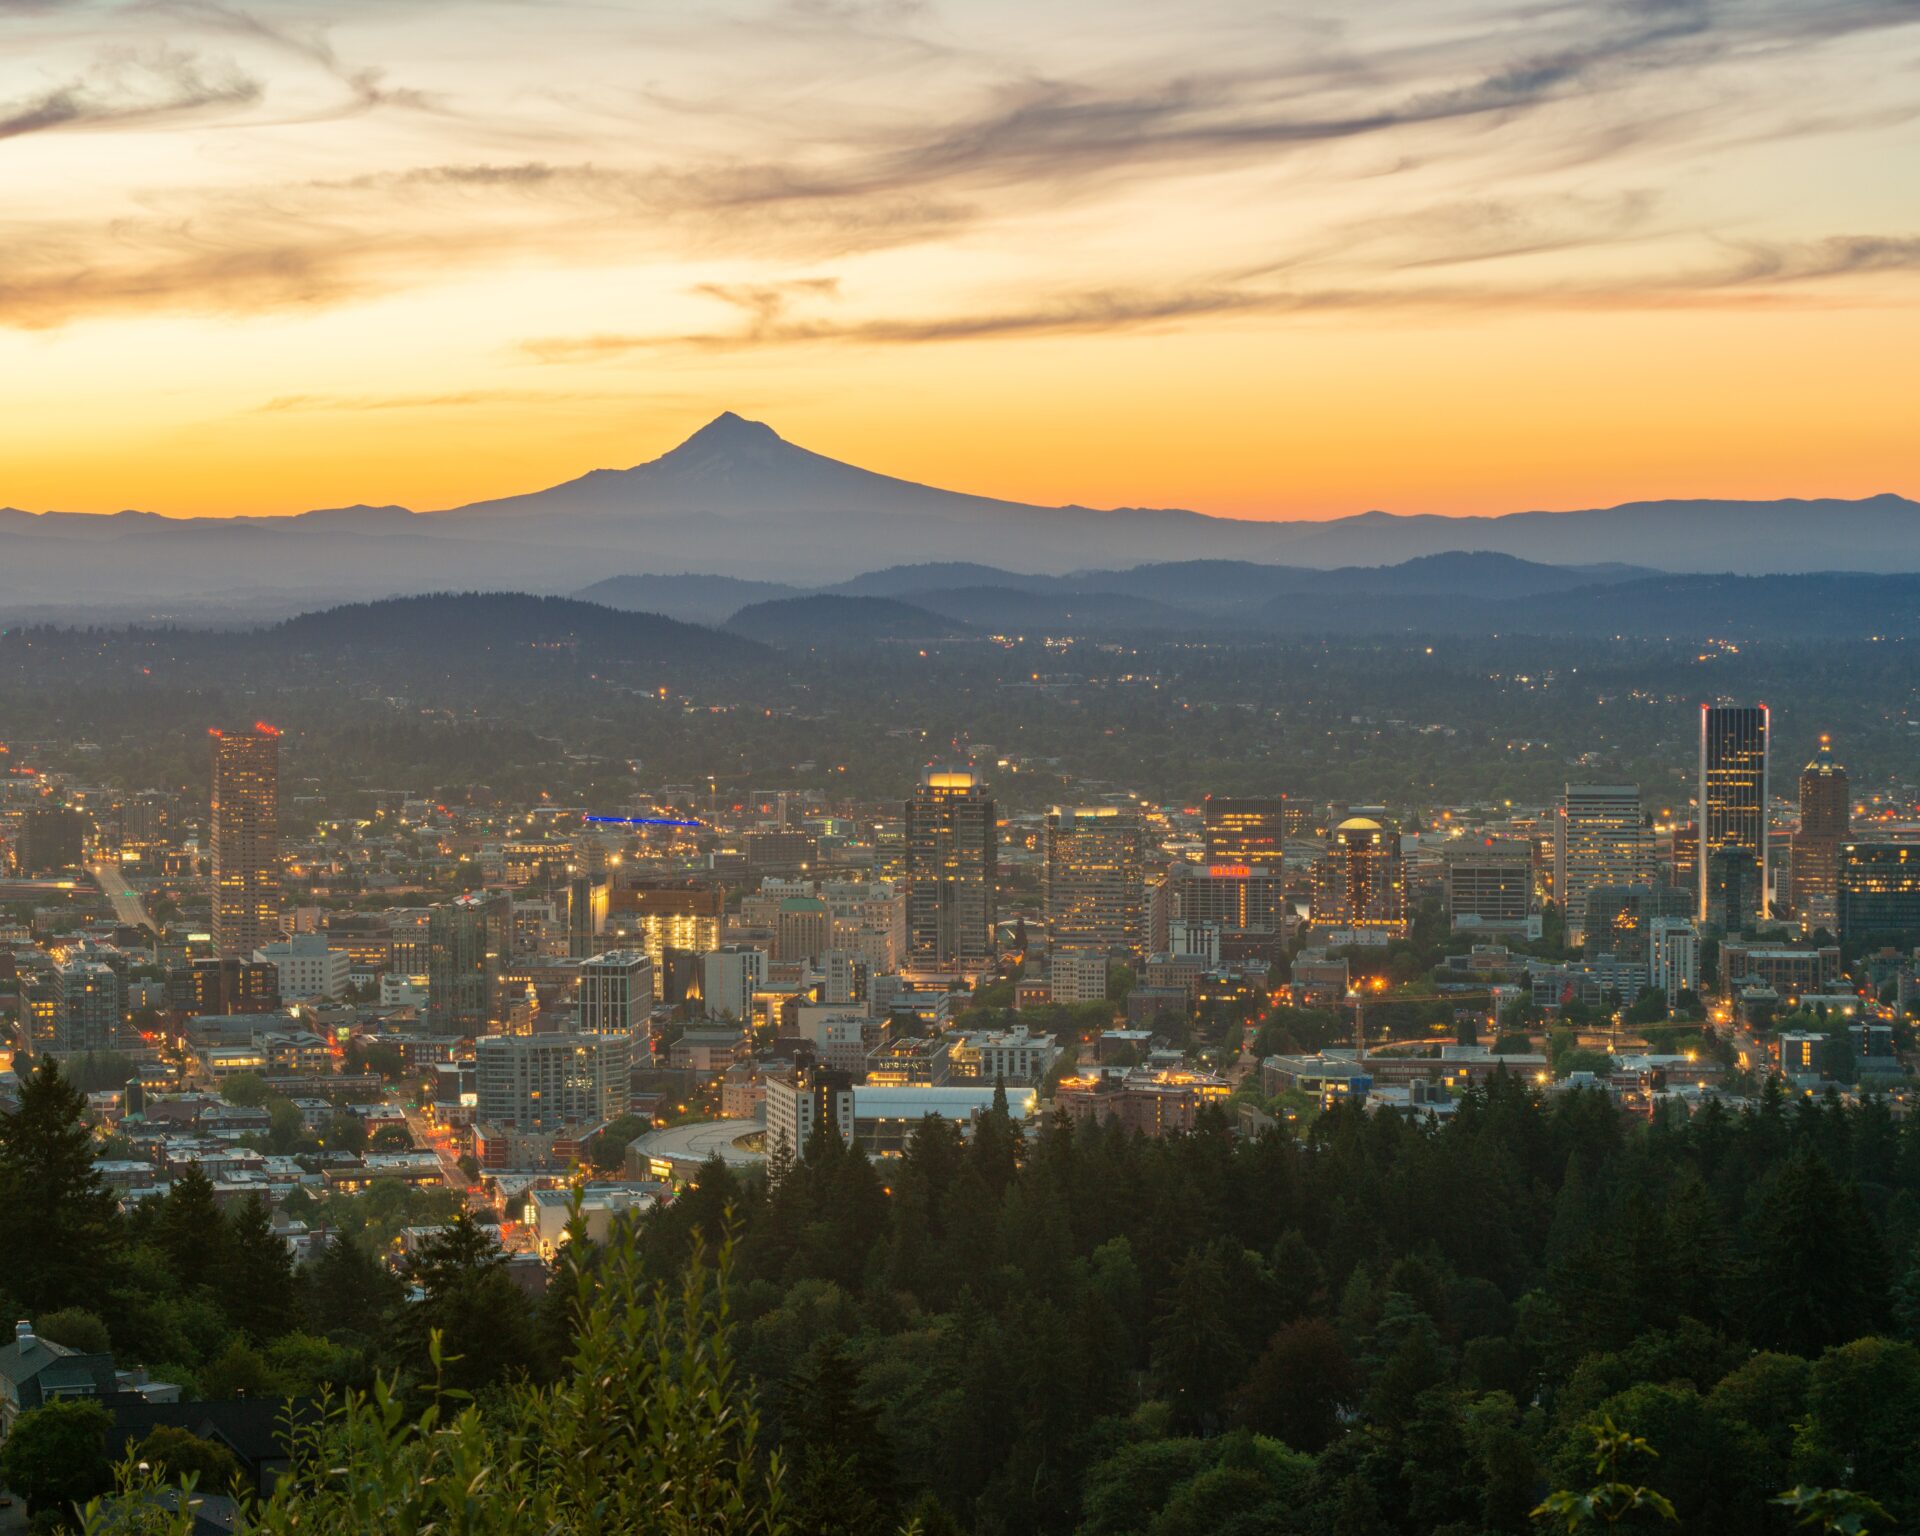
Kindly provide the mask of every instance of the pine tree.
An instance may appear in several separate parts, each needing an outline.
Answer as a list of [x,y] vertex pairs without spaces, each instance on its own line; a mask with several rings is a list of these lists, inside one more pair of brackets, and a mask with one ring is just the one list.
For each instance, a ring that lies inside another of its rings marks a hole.
[[874,1409],[859,1400],[859,1371],[837,1335],[820,1341],[804,1364],[788,1382],[782,1396],[782,1448],[792,1468],[792,1521],[802,1536],[878,1536],[897,1527],[892,1454]]
[[51,1057],[43,1057],[21,1088],[18,1111],[0,1118],[0,1238],[5,1246],[4,1285],[11,1298],[30,1311],[51,1310],[97,1296],[115,1268],[119,1222],[116,1201],[96,1174],[91,1137],[83,1120],[85,1101]]
[[283,1239],[273,1232],[264,1202],[257,1196],[246,1201],[228,1225],[228,1260],[217,1281],[228,1318],[257,1343],[264,1344],[291,1328],[295,1311],[295,1285],[291,1257]]
[[352,1239],[337,1235],[302,1272],[301,1285],[308,1329],[332,1339],[344,1334],[366,1341],[376,1334],[386,1313],[400,1302],[404,1288],[389,1270]]
[[215,1202],[212,1185],[196,1164],[177,1177],[160,1205],[152,1236],[183,1289],[214,1283],[228,1269],[228,1230]]
[[1885,1259],[1853,1188],[1841,1186],[1823,1160],[1811,1149],[1802,1151],[1781,1173],[1756,1222],[1755,1333],[1761,1342],[1808,1357],[1871,1332],[1884,1309],[1886,1297]]

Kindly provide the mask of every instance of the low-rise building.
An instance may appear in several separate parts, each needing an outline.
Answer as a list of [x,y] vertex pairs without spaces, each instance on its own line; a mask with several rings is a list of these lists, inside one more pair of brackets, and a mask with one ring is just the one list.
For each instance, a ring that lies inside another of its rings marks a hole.
[[1070,1123],[1115,1123],[1140,1134],[1156,1137],[1194,1129],[1199,1115],[1208,1104],[1224,1105],[1233,1088],[1224,1078],[1185,1070],[1142,1070],[1119,1077],[1104,1072],[1084,1077],[1069,1077],[1058,1086],[1054,1107]]
[[1009,1030],[962,1035],[952,1046],[950,1060],[951,1076],[957,1080],[971,1080],[989,1084],[998,1081],[1010,1084],[1033,1084],[1043,1080],[1061,1053],[1055,1036],[1032,1034],[1024,1025]]

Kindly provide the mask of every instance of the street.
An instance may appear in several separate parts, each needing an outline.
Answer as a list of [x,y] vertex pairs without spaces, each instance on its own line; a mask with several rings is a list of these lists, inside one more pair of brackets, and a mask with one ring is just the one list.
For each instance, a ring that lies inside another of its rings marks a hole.
[[88,866],[89,872],[113,907],[117,921],[131,927],[156,928],[144,907],[143,900],[127,880],[126,876],[116,865],[103,861]]

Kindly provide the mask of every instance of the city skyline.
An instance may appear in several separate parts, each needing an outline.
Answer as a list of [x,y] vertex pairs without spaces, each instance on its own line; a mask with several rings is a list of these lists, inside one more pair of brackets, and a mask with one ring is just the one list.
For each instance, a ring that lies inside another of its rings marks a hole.
[[723,408],[776,417],[819,449],[894,473],[1023,501],[1178,506],[1239,518],[1324,518],[1370,509],[1483,514],[1677,496],[1867,495],[1912,489],[1902,361],[1914,344],[1915,236],[1894,167],[1911,161],[1915,131],[1901,66],[1920,53],[1912,9],[1891,3],[1583,6],[1513,18],[1484,3],[1445,13],[1411,0],[1340,20],[1229,5],[1032,17],[1008,6],[795,3],[687,14],[575,5],[29,4],[1,18],[0,131],[9,158],[11,270],[0,290],[0,348],[14,433],[0,504],[229,516],[369,501],[440,507],[645,460]]

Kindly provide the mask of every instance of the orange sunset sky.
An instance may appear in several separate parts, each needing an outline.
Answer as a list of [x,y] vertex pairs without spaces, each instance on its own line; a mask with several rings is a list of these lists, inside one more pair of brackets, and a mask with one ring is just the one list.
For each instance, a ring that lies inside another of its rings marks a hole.
[[767,421],[802,445],[891,474],[1027,501],[1170,505],[1251,518],[1574,507],[1661,496],[1861,495],[1920,491],[1920,10],[1909,0],[1617,0],[1613,3],[1380,0],[1365,6],[1069,0],[777,0],[745,5],[506,0],[11,1],[0,23],[0,506],[189,514],[277,513],[362,501],[440,508],[653,458],[725,408]]

